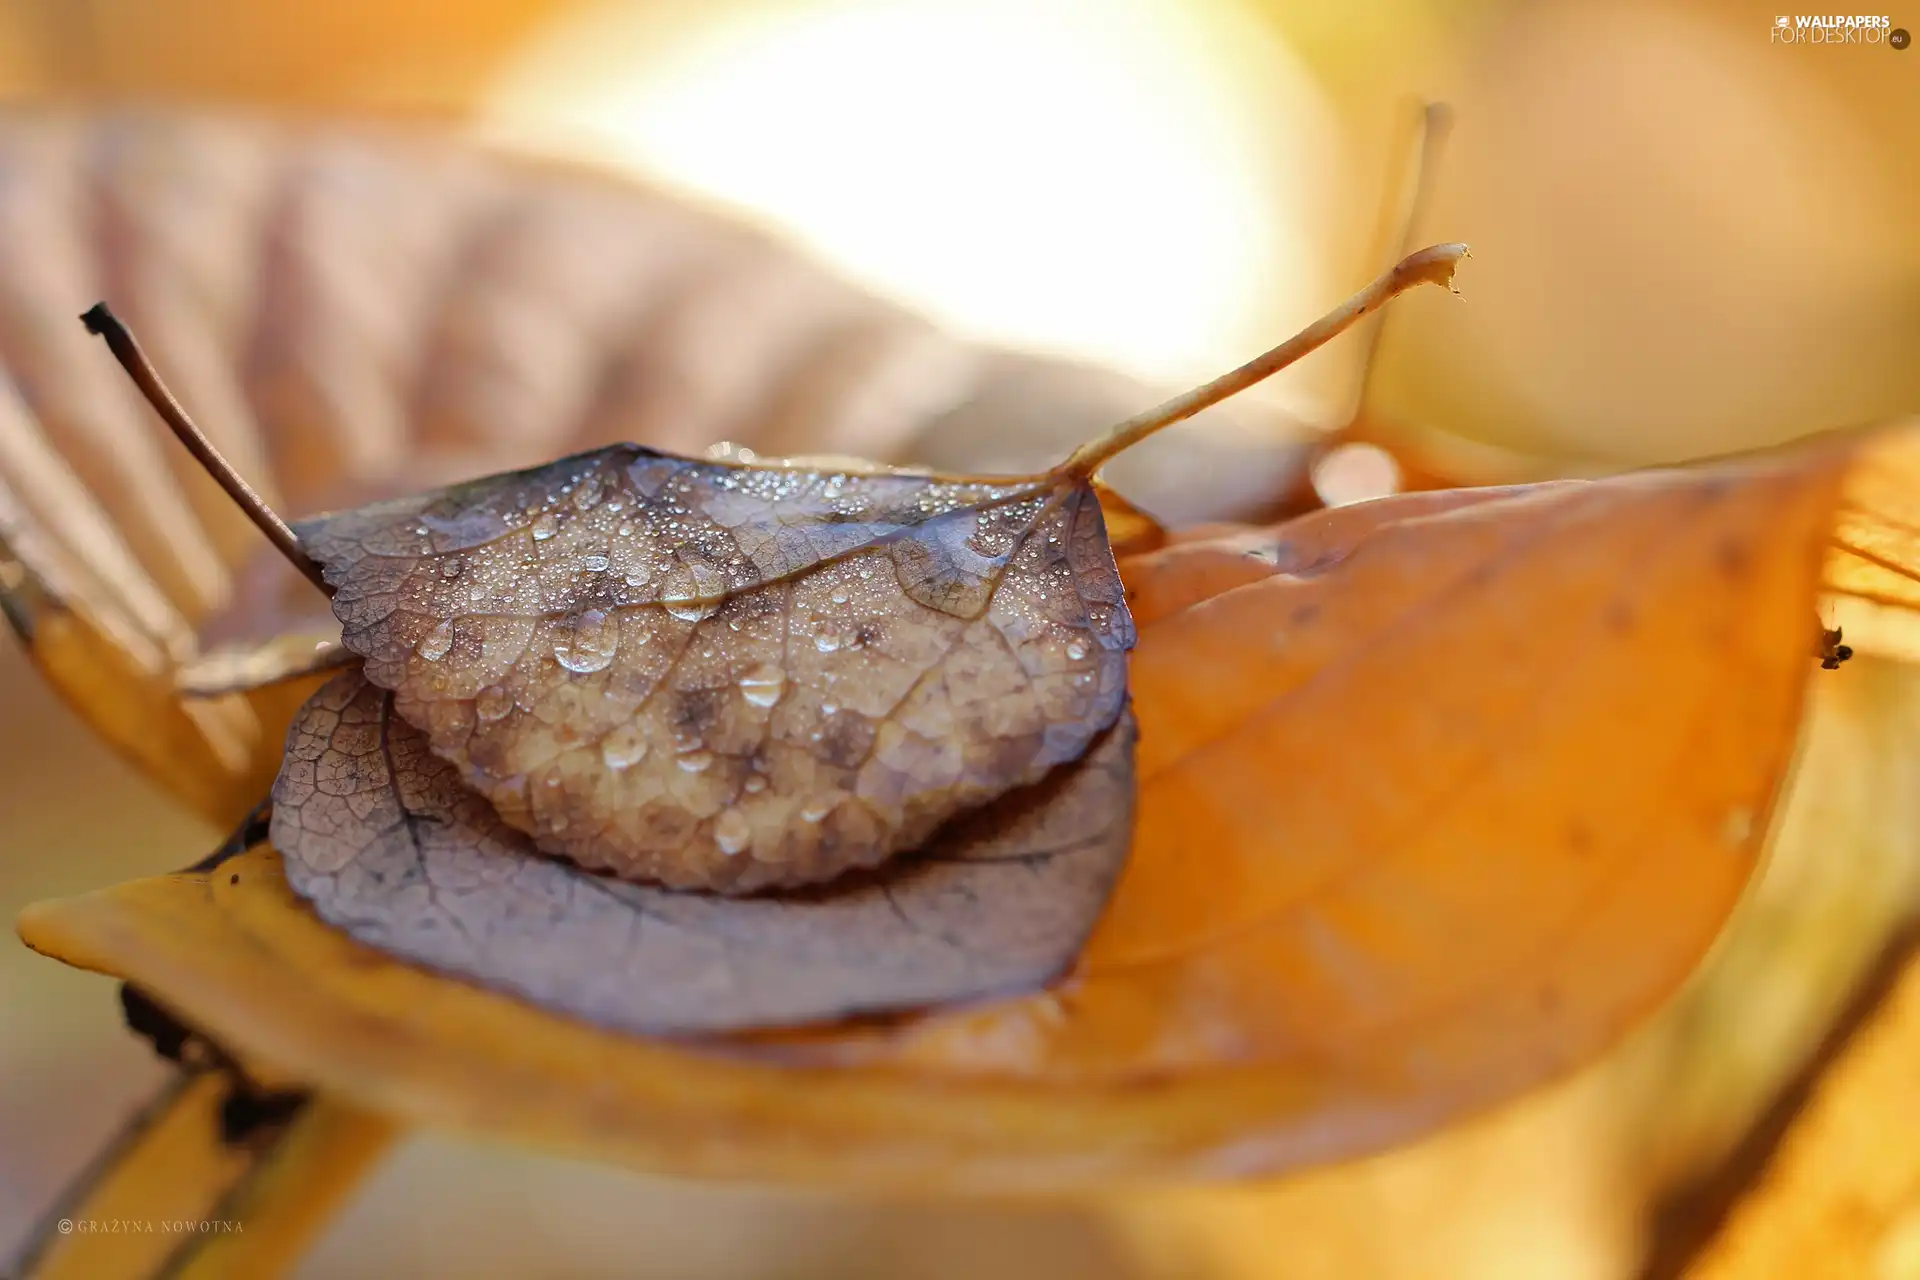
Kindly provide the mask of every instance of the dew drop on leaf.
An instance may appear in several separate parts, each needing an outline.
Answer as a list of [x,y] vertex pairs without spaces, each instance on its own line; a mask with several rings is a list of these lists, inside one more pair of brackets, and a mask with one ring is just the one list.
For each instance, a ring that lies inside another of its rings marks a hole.
[[434,627],[419,643],[416,650],[419,655],[429,661],[437,661],[445,657],[452,648],[453,629],[451,620],[443,620]]
[[510,713],[516,705],[514,696],[502,686],[494,685],[481,690],[475,700],[475,711],[481,720],[491,722],[498,721]]
[[771,664],[761,664],[740,680],[741,695],[751,704],[761,707],[770,707],[779,701],[785,686],[785,676],[781,669]]
[[570,671],[583,674],[602,671],[612,663],[618,646],[618,623],[603,610],[591,609],[561,623],[553,634],[553,650],[556,661]]
[[617,770],[624,770],[645,758],[649,748],[645,737],[638,727],[628,723],[613,730],[602,742],[601,755],[608,767]]
[[716,819],[713,831],[715,843],[722,853],[730,856],[739,854],[747,848],[751,840],[752,830],[746,818],[738,809],[728,809]]

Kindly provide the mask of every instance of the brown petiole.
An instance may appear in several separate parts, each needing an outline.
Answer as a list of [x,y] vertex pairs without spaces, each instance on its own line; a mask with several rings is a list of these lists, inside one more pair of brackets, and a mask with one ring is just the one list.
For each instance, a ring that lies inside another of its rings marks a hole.
[[1079,447],[1051,473],[1061,477],[1089,477],[1105,462],[1140,441],[1250,387],[1311,353],[1399,294],[1424,282],[1449,287],[1456,266],[1469,253],[1466,244],[1449,243],[1431,246],[1411,254],[1339,306],[1286,341],[1227,374],[1127,420],[1100,437]]
[[320,566],[305,552],[292,530],[215,448],[162,381],[131,332],[102,301],[80,316],[88,331],[101,337],[151,406],[203,468],[214,479],[289,562],[329,597],[334,589],[325,580]]

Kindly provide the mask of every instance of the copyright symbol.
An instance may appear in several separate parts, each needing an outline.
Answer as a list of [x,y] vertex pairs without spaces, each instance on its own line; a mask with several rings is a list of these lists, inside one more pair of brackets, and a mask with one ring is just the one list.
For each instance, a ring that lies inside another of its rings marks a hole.
[[57,1228],[60,1234],[64,1235],[71,1234],[73,1227],[73,1220],[64,1218],[58,1221]]

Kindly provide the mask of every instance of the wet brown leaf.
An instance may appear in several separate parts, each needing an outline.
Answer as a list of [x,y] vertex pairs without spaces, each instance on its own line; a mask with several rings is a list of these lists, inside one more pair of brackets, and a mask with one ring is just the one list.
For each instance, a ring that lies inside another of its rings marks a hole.
[[1079,950],[1125,860],[1132,826],[1132,724],[1127,716],[1080,761],[952,826],[913,856],[829,892],[741,899],[622,883],[543,858],[429,750],[423,735],[392,714],[392,697],[350,672],[334,680],[307,705],[291,736],[288,764],[276,788],[272,833],[293,887],[325,919],[369,945],[611,1028],[657,1033],[728,1030],[808,1021],[1032,989],[1060,973]]
[[534,469],[302,523],[296,531],[337,589],[333,606],[372,683],[395,693],[395,709],[511,824],[549,853],[630,879],[729,892],[818,883],[916,846],[941,823],[1076,758],[1120,714],[1133,631],[1096,497],[1084,479],[977,482],[905,473],[830,471],[683,460],[634,446],[615,446]]

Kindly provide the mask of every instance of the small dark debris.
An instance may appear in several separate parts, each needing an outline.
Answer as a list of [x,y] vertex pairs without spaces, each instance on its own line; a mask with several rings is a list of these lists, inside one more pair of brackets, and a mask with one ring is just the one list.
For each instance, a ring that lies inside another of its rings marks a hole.
[[186,872],[205,872],[213,870],[226,861],[267,840],[272,812],[272,803],[270,797],[257,805],[226,840],[206,857],[186,868]]
[[129,1029],[149,1042],[159,1056],[173,1062],[185,1063],[188,1042],[193,1038],[193,1033],[142,991],[130,984],[123,983],[118,991],[124,1019]]
[[1854,651],[1852,647],[1842,643],[1842,628],[1822,629],[1816,655],[1820,660],[1821,668],[1827,670],[1836,670],[1845,662],[1853,657]]
[[235,1146],[264,1135],[263,1131],[278,1131],[294,1118],[312,1096],[305,1091],[255,1090],[237,1079],[220,1108],[220,1131],[223,1144]]

